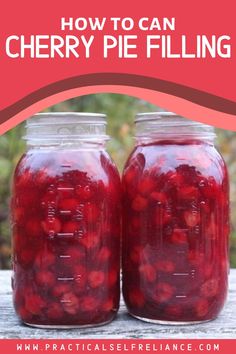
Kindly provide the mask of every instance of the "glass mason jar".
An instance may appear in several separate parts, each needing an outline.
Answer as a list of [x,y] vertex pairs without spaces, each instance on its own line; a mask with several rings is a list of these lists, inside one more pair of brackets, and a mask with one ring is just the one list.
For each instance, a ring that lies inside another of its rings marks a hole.
[[188,120],[174,114],[165,112],[165,113],[138,114],[136,121],[136,145],[127,162],[123,173],[124,213],[123,248],[123,293],[128,310],[135,318],[154,323],[186,324],[207,321],[215,318],[223,307],[227,295],[229,214],[228,178],[225,163],[214,146],[215,133],[212,127]]
[[13,282],[14,304],[17,313],[21,320],[29,325],[37,327],[65,328],[105,324],[113,319],[119,307],[120,233],[120,198],[121,190],[119,174],[105,149],[105,142],[107,141],[105,116],[100,114],[72,113],[46,113],[37,115],[27,121],[26,134],[28,149],[17,165],[14,176],[12,196],[13,271]]

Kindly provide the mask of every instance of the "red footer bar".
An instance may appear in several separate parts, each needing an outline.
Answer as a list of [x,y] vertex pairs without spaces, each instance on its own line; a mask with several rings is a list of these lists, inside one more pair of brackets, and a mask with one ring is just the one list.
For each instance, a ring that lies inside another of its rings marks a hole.
[[128,354],[145,353],[168,353],[172,354],[185,353],[205,353],[236,354],[236,339],[195,339],[183,340],[167,339],[163,340],[159,339],[95,339],[68,339],[62,340],[50,339],[46,340],[42,339],[35,340],[27,339],[4,339],[0,341],[0,354],[12,354],[19,353],[23,354],[40,353],[46,353],[50,354],[55,353],[108,353],[124,353]]

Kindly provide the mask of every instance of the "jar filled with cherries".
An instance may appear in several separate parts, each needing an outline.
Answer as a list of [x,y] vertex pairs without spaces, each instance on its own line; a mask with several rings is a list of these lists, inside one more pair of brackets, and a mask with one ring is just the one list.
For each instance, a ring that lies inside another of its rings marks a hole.
[[113,319],[119,307],[120,233],[120,203],[121,189],[118,171],[105,149],[105,143],[107,139],[105,116],[100,114],[58,113],[47,113],[37,115],[27,121],[26,131],[27,151],[20,160],[16,168],[14,176],[11,206],[12,214],[13,254],[13,282],[14,304],[17,314],[24,323],[38,327],[66,328],[104,324]]
[[206,321],[216,318],[223,306],[227,295],[228,271],[229,202],[227,169],[221,156],[214,147],[214,129],[198,122],[192,122],[174,114],[165,112],[161,113],[139,114],[136,119],[136,145],[126,164],[123,175],[123,292],[129,313],[139,319],[150,322],[186,324]]

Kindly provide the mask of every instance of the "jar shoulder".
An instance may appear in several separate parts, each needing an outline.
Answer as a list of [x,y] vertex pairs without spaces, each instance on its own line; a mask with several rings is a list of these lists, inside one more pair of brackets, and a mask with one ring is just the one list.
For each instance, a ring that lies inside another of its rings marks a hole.
[[23,175],[27,175],[29,180],[37,175],[44,175],[50,178],[68,178],[70,177],[94,181],[101,180],[106,184],[111,182],[119,184],[120,180],[119,174],[117,169],[109,154],[108,154],[106,150],[101,149],[68,150],[34,149],[30,149],[24,153],[16,166],[14,175],[16,179]]
[[176,144],[159,144],[137,145],[131,153],[126,163],[124,170],[124,175],[131,169],[135,168],[141,174],[151,172],[158,174],[165,173],[169,171],[177,170],[179,171],[189,169],[207,177],[211,176],[219,181],[228,178],[227,169],[225,162],[223,158],[214,145],[206,144]]

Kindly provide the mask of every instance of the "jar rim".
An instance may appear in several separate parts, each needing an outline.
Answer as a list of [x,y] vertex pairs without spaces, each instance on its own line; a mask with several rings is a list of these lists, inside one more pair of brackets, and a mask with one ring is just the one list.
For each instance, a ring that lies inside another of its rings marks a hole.
[[147,139],[154,136],[157,137],[161,137],[166,136],[171,138],[180,139],[184,137],[188,137],[192,138],[195,137],[201,139],[208,139],[212,140],[216,137],[215,131],[213,126],[202,123],[198,121],[193,121],[173,112],[161,111],[154,112],[140,113],[135,116],[136,132],[136,138],[143,138]]
[[26,133],[23,139],[27,141],[28,145],[48,145],[48,143],[59,145],[62,144],[68,144],[77,142],[91,142],[104,143],[110,138],[106,133],[107,120],[106,119],[106,114],[82,112],[46,112],[40,113],[34,115],[26,121]]
[[135,119],[135,123],[141,121],[150,121],[158,119],[156,118],[169,117],[180,117],[179,115],[173,112],[161,111],[157,111],[155,112],[150,112],[140,113],[136,114]]
[[98,123],[102,124],[107,125],[106,114],[99,113],[81,112],[44,112],[42,113],[38,113],[30,117],[26,122],[26,127],[31,126],[51,125],[58,124],[84,123]]
[[[214,129],[212,126],[198,121],[193,121],[176,113],[167,111],[159,111],[155,112],[151,112],[141,113],[136,114],[135,119],[135,123],[142,122],[155,121],[159,121],[159,119],[164,118],[170,118],[170,120],[165,119],[165,125],[172,125],[173,121],[179,125],[179,126],[188,125],[195,125],[208,127]],[[173,119],[176,118],[176,120]]]

